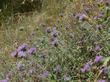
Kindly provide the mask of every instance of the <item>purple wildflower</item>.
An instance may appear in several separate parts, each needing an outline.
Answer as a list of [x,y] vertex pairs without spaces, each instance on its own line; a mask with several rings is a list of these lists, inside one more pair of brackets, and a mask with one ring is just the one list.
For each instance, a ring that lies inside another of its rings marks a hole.
[[91,70],[90,69],[90,65],[89,64],[85,64],[84,69],[87,71]]
[[26,51],[26,49],[28,46],[28,45],[24,43],[23,45],[22,43],[22,45],[18,47],[17,51],[19,52],[20,51]]
[[50,34],[54,37],[57,37],[58,35],[58,31],[57,33],[56,27],[54,27],[52,33]]
[[85,14],[79,13],[75,15],[75,18],[82,21],[83,20],[87,18],[87,16]]
[[56,72],[61,72],[61,66],[59,65],[57,65],[54,70]]
[[86,72],[85,68],[81,68],[81,72],[84,73]]
[[36,49],[37,48],[33,47],[29,49],[28,52],[30,54],[35,54],[36,53]]
[[101,46],[97,44],[96,46],[95,44],[95,50],[97,51],[101,50]]
[[47,78],[49,74],[49,72],[48,71],[44,71],[41,75],[42,78]]
[[0,82],[8,82],[8,80],[6,79],[2,79],[4,80],[0,80]]
[[85,14],[81,14],[79,18],[79,20],[83,20],[87,17],[86,16]]
[[56,47],[58,46],[58,39],[56,38],[52,38],[51,40],[51,44]]
[[103,57],[99,55],[98,54],[95,58],[94,62],[97,63],[102,61]]
[[82,69],[81,67],[81,72],[84,73],[90,70],[91,65],[92,64],[88,63],[87,64],[86,63]]
[[26,57],[26,52],[20,51],[18,53],[18,57]]
[[108,68],[106,67],[102,68],[101,70],[103,74],[107,74],[108,70]]
[[64,76],[64,81],[70,81],[71,79],[69,76],[65,75]]
[[101,79],[96,82],[106,82],[106,80],[103,80]]
[[17,51],[13,51],[11,54],[12,57],[17,57]]

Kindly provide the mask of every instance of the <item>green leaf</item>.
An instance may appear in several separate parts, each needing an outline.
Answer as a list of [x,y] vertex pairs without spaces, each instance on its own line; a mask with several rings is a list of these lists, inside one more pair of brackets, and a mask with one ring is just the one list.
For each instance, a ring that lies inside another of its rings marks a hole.
[[110,80],[110,66],[108,66],[108,77]]
[[49,82],[57,82],[54,80],[49,80]]
[[86,30],[91,28],[93,26],[87,22],[83,22],[85,23],[82,23],[80,28],[83,30]]
[[106,66],[110,59],[110,57],[108,57],[104,59],[103,67],[104,66]]

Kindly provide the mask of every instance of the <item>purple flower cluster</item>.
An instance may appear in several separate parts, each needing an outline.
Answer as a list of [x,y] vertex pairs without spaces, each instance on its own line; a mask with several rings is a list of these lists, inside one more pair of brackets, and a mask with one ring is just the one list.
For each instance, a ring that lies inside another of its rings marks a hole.
[[22,51],[26,51],[26,50],[28,46],[25,42],[23,45],[22,43],[22,45],[18,47],[17,52]]
[[97,63],[102,61],[103,60],[103,56],[99,55],[98,54],[95,58],[94,62]]
[[108,82],[105,80],[101,79],[96,82]]
[[54,28],[53,28],[51,33],[52,37],[57,37],[58,35],[58,33],[55,26]]
[[23,44],[16,49],[16,50],[11,53],[12,58],[13,57],[18,57],[16,56],[21,57],[27,56],[26,55],[26,53],[25,52],[28,46],[28,45],[24,43],[25,44]]
[[[99,55],[96,55],[95,59],[93,60],[95,61],[91,61],[85,64],[83,68],[81,68],[81,72],[84,73],[85,73],[91,70],[92,65],[100,62],[103,60],[103,56]],[[103,67],[103,69],[102,67],[100,71],[102,72],[100,73],[107,74],[108,70],[108,68],[107,67]],[[106,80],[100,79],[101,80],[97,80],[97,82],[106,82]]]
[[6,79],[2,79],[4,80],[0,80],[0,82],[8,82],[8,80]]
[[50,44],[56,47],[58,46],[58,39],[56,38],[51,38],[51,40]]
[[94,60],[94,62],[91,61],[85,64],[83,68],[81,68],[81,72],[84,73],[90,71],[91,67],[94,63],[98,63],[102,61],[103,60],[103,56],[99,55],[97,55]]
[[64,81],[70,81],[72,79],[67,75],[62,76],[64,77]]
[[30,54],[35,54],[36,53],[36,49],[37,48],[33,47],[29,49],[28,52]]
[[58,38],[57,40],[58,34],[58,30],[57,32],[56,28],[55,26],[52,30],[51,35],[51,39],[50,44],[56,47],[58,46]]
[[81,67],[81,72],[84,73],[90,70],[91,68],[91,66],[88,62],[87,65],[86,63],[82,69]]
[[19,51],[18,53],[18,57],[26,57],[26,52],[22,51]]
[[44,71],[41,75],[41,78],[47,78],[49,76],[49,72],[48,71]]
[[23,44],[16,49],[16,50],[11,53],[11,56],[14,57],[21,57],[19,58],[25,57],[29,54],[32,55],[30,54],[35,54],[36,52],[36,48],[35,47],[29,48],[28,49],[28,45],[25,43]]
[[107,74],[108,72],[108,68],[107,67],[103,67],[101,70],[103,74]]
[[95,51],[97,51],[101,50],[101,46],[98,44],[96,44],[95,47]]
[[58,32],[55,26],[54,28],[53,26],[52,30],[50,27],[46,28],[46,31],[45,29],[46,33],[50,33],[51,35],[50,44],[56,47],[58,46],[58,41],[57,36],[58,38]]

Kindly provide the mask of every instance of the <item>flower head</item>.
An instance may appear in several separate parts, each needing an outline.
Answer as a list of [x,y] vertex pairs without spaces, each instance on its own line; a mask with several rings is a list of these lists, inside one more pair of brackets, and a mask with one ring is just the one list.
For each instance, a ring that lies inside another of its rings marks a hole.
[[51,40],[51,44],[56,47],[58,46],[58,39],[56,38],[52,38]]
[[44,71],[41,75],[42,78],[47,78],[49,74],[49,72],[48,71]]
[[64,81],[70,81],[71,79],[69,76],[65,75],[64,76]]
[[87,17],[86,16],[85,14],[81,14],[79,17],[79,20],[83,20]]
[[30,54],[35,54],[36,53],[36,49],[37,48],[33,47],[29,49],[28,52]]
[[12,57],[17,57],[17,51],[13,51],[11,54]]
[[97,44],[96,46],[95,44],[95,50],[97,51],[101,50],[101,46]]
[[96,82],[106,82],[106,80],[103,80],[101,79]]
[[58,35],[58,31],[57,33],[56,27],[54,27],[51,34],[53,37],[57,37]]
[[6,79],[2,79],[4,80],[0,80],[0,82],[8,82],[8,80]]
[[100,55],[97,55],[95,58],[94,62],[97,63],[102,61],[103,59],[104,58]]
[[81,67],[81,72],[84,73],[90,70],[91,66],[91,63],[86,63],[82,69]]
[[84,69],[87,71],[91,70],[90,69],[90,65],[89,64],[85,64]]
[[20,51],[26,51],[26,48],[29,46],[25,43],[23,44],[22,45],[18,47],[17,51],[19,52]]
[[25,53],[27,52],[21,51],[18,52],[18,57],[26,57],[27,54]]
[[106,67],[102,68],[101,70],[103,74],[107,74],[108,72],[108,68]]

